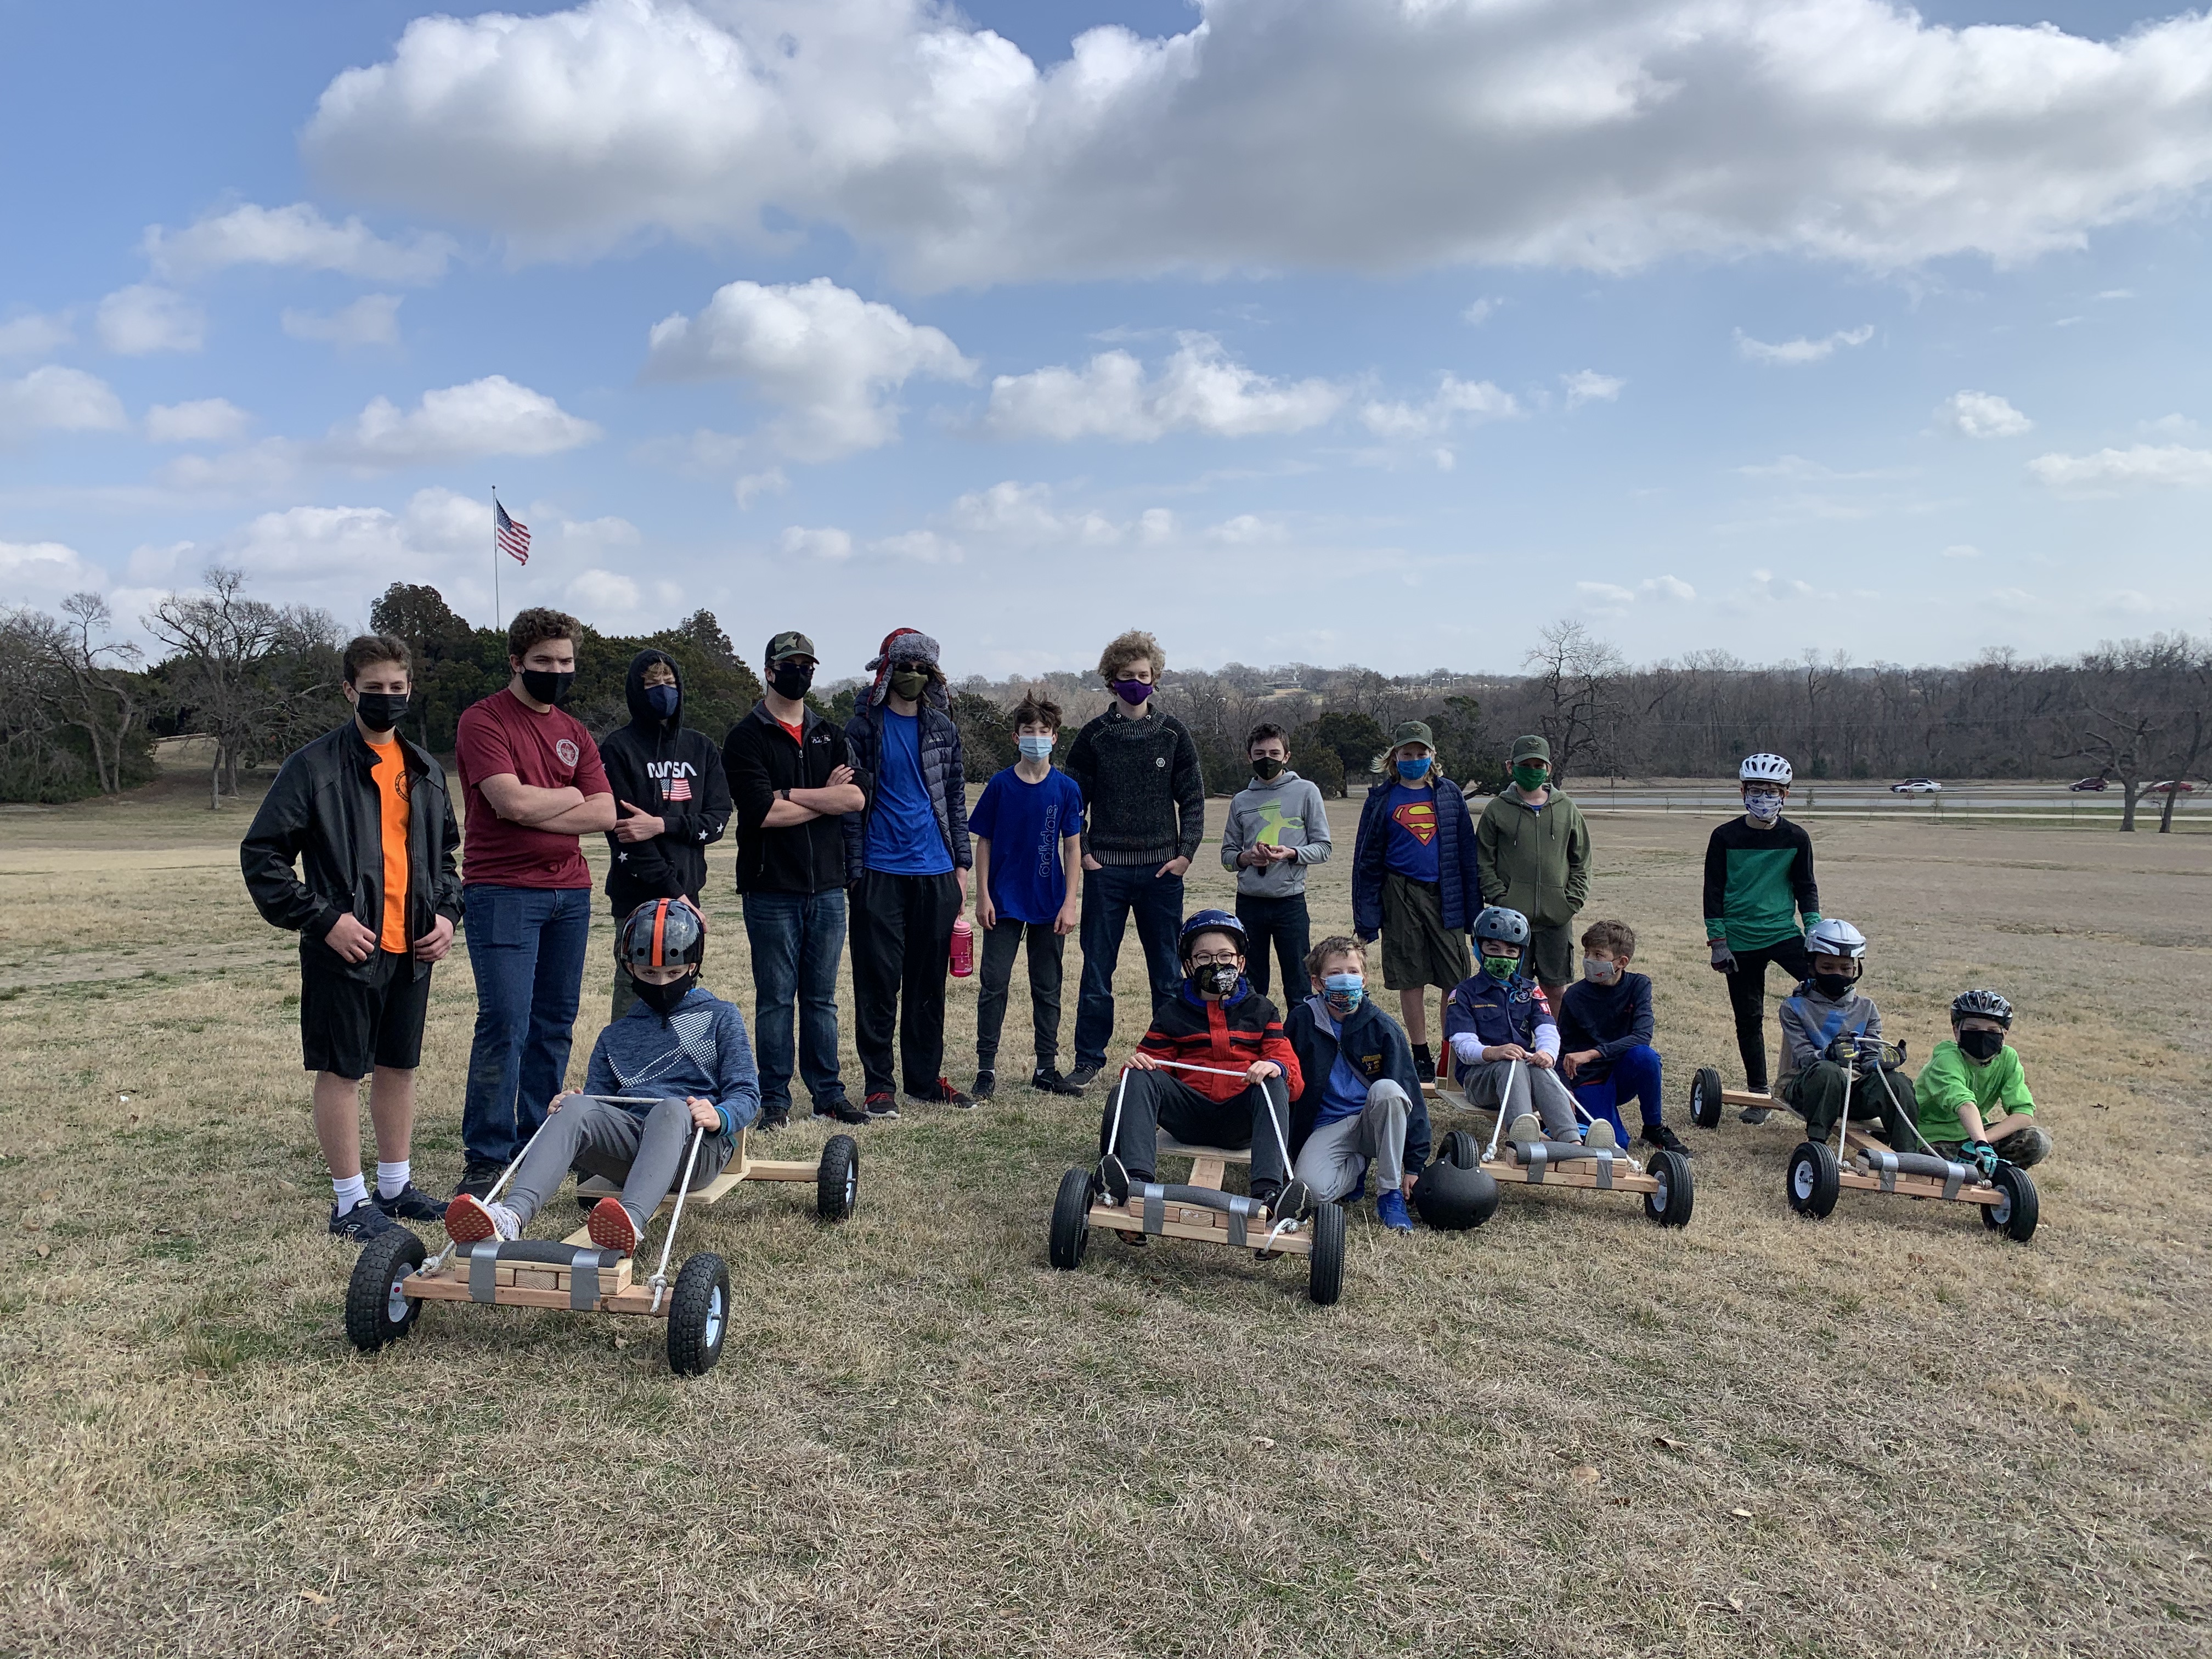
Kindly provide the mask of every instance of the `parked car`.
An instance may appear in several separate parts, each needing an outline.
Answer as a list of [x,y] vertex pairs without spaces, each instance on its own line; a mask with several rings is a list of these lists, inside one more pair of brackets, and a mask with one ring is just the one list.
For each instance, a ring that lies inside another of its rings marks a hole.
[[2083,777],[2067,787],[2069,792],[2105,792],[2108,787],[2108,781],[2103,776]]
[[2194,784],[2185,780],[2181,781],[2163,781],[2151,784],[2146,793],[2168,793],[2177,792],[2184,793],[2194,793]]
[[1942,787],[1937,781],[1923,777],[1905,780],[1890,786],[1892,793],[1908,794],[1922,794],[1940,793]]

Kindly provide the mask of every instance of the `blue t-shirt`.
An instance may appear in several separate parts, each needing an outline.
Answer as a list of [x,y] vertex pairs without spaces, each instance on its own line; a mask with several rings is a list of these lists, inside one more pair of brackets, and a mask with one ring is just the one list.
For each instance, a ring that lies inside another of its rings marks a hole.
[[1435,884],[1439,880],[1438,839],[1439,827],[1435,787],[1413,787],[1394,784],[1389,799],[1386,868],[1422,883]]
[[1083,804],[1080,788],[1066,773],[1054,768],[1037,784],[1028,783],[1010,767],[992,776],[969,817],[970,834],[991,841],[989,895],[1002,920],[1049,925],[1067,898],[1062,846],[1065,839],[1082,831]]
[[1323,1085],[1322,1099],[1316,1117],[1316,1127],[1327,1126],[1361,1114],[1367,1103],[1371,1085],[1356,1065],[1344,1053],[1341,1047],[1341,1024],[1330,1018],[1329,1028],[1340,1044],[1337,1058]]
[[866,864],[870,870],[889,874],[929,875],[949,873],[953,868],[951,855],[936,817],[920,765],[918,715],[900,715],[886,708],[881,711],[881,747],[875,781],[876,791],[866,836]]

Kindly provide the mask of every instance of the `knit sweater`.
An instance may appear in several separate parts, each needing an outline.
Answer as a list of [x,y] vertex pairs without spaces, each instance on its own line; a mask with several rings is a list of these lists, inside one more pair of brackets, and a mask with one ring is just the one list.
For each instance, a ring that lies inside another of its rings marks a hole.
[[1064,768],[1083,792],[1088,816],[1083,851],[1103,866],[1159,865],[1178,857],[1194,859],[1204,836],[1205,786],[1198,750],[1188,729],[1173,715],[1154,710],[1140,720],[1129,720],[1112,708],[1084,726],[1071,748]]
[[[1236,872],[1239,895],[1267,898],[1296,896],[1306,891],[1306,866],[1327,860],[1332,850],[1331,834],[1321,792],[1316,785],[1287,769],[1270,782],[1255,777],[1232,799],[1220,848],[1223,866]],[[1297,857],[1255,868],[1238,863],[1242,854],[1258,845],[1293,848]]]

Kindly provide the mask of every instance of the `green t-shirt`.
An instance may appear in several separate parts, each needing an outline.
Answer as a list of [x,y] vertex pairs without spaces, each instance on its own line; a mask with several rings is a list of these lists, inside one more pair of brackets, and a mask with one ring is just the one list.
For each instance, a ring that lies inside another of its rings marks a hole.
[[2017,1054],[2008,1044],[1988,1062],[1978,1064],[1970,1060],[1953,1040],[1939,1041],[1915,1082],[1916,1118],[1921,1133],[1930,1142],[1962,1140],[1965,1133],[1959,1113],[1960,1104],[1971,1099],[1985,1123],[1994,1105],[2002,1104],[2008,1113],[2033,1115],[2034,1103],[2025,1080],[2024,1068]]

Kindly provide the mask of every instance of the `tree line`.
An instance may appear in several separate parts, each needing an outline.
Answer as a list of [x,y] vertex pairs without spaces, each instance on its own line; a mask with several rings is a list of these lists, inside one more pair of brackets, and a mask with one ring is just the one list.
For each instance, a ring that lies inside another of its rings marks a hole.
[[[1729,777],[1742,754],[1768,749],[1790,756],[1801,779],[2024,779],[2075,769],[2111,780],[2131,829],[2138,802],[2154,781],[2203,777],[2212,747],[2212,641],[2179,633],[2107,644],[2062,660],[1995,651],[1962,666],[1855,665],[1844,653],[1808,652],[1792,662],[1756,665],[1715,651],[1638,667],[1579,622],[1544,628],[1515,674],[1446,670],[1403,675],[1299,663],[1170,672],[1158,701],[1192,730],[1211,793],[1230,793],[1246,781],[1245,738],[1268,722],[1287,732],[1296,768],[1332,795],[1371,782],[1393,728],[1412,718],[1431,726],[1445,775],[1479,789],[1502,786],[1507,746],[1522,732],[1546,736],[1561,784],[1601,776]],[[25,606],[0,611],[0,800],[59,801],[125,790],[151,777],[155,740],[190,733],[209,740],[210,805],[346,714],[338,690],[341,631],[327,611],[251,598],[240,572],[213,567],[197,590],[168,593],[139,623],[164,653],[155,661],[123,636],[105,599],[72,594],[52,614]],[[637,650],[657,647],[679,662],[686,681],[686,723],[718,735],[752,707],[762,688],[714,613],[702,608],[673,627],[645,635],[606,635],[585,624],[570,708],[597,734],[625,722],[624,673]],[[371,605],[369,627],[405,640],[414,655],[416,693],[403,729],[432,751],[450,752],[459,712],[508,681],[505,632],[467,623],[433,586],[395,583]],[[1103,709],[1109,696],[1090,673],[1056,672],[1030,679],[956,679],[951,701],[976,780],[1017,757],[1008,709],[1032,688],[1050,691],[1073,726]],[[851,679],[823,684],[809,699],[825,717],[848,719],[863,685]],[[2159,799],[2166,829],[2176,796]]]

